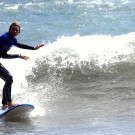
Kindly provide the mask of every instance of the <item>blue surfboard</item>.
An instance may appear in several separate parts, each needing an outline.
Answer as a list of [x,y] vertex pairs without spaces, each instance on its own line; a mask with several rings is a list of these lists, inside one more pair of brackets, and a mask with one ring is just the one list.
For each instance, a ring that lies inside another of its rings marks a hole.
[[12,121],[17,121],[22,119],[26,119],[30,117],[30,113],[34,110],[34,106],[30,104],[20,104],[18,105],[17,105],[13,107],[9,108],[11,109],[0,110],[0,118],[1,120]]

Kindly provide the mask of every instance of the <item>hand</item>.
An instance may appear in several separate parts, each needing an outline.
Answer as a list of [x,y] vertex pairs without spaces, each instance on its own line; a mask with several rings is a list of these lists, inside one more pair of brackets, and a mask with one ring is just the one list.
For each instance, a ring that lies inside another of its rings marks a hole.
[[19,58],[26,60],[29,60],[29,57],[28,56],[24,56],[20,55]]
[[42,44],[37,46],[33,49],[35,50],[38,50],[39,48],[44,46],[44,44]]

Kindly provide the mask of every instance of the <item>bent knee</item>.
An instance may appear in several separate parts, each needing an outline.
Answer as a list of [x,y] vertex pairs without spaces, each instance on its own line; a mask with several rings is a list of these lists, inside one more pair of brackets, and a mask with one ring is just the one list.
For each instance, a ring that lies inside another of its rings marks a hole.
[[11,76],[9,76],[6,78],[6,82],[11,83],[13,82],[13,76],[9,75]]

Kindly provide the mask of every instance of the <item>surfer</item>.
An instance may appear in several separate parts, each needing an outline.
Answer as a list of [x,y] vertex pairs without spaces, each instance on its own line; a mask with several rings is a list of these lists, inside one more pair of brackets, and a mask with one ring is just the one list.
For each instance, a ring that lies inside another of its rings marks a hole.
[[[19,58],[26,60],[30,59],[28,58],[30,57],[19,54],[8,54],[8,51],[13,47],[11,46],[16,46],[16,47],[24,49],[35,50],[39,49],[39,48],[44,46],[44,44],[38,45],[35,47],[34,47],[27,45],[19,43],[18,43],[16,38],[15,38],[20,32],[20,25],[16,22],[14,22],[10,25],[9,30],[9,31],[0,36],[0,58],[8,59]],[[16,105],[12,100],[11,96],[11,92],[13,80],[13,78],[9,71],[0,63],[0,76],[5,82],[3,89],[2,96],[2,109],[5,109],[10,108]]]

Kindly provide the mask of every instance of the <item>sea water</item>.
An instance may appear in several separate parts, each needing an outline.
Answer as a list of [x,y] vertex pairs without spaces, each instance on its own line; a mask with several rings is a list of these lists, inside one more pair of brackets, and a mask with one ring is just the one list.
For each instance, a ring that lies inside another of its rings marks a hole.
[[[35,105],[35,109],[30,120],[18,122],[0,122],[0,134],[5,135],[13,134],[16,135],[26,135],[24,134],[34,135],[38,134],[45,135],[134,135],[135,133],[134,125],[135,121],[135,36],[135,0],[49,0],[13,0],[0,0],[0,34],[2,34],[8,30],[9,26],[14,20],[21,24],[21,32],[17,38],[18,42],[34,46],[45,42],[45,46],[35,51],[25,50],[14,47],[7,53],[25,55],[30,57],[30,60],[26,61],[19,59],[0,59],[1,63],[12,73],[14,81],[12,88],[12,98],[19,103],[31,103]],[[0,84],[1,94],[4,83],[1,79]]]

